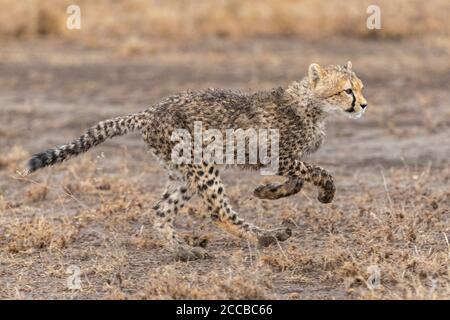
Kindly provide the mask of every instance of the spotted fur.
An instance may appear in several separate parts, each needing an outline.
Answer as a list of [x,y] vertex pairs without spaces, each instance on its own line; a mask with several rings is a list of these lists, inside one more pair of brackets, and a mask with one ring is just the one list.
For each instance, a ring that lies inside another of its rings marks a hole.
[[[332,202],[335,192],[333,177],[323,168],[303,161],[304,157],[318,149],[325,138],[325,120],[328,114],[343,114],[353,118],[359,117],[366,109],[367,103],[362,94],[363,85],[352,70],[351,62],[344,66],[330,66],[323,68],[317,64],[310,64],[307,77],[293,83],[286,88],[277,88],[267,92],[245,93],[237,91],[214,89],[185,92],[168,97],[143,112],[100,122],[71,143],[36,154],[30,159],[26,173],[66,160],[88,150],[109,138],[138,130],[147,144],[153,152],[165,165],[169,172],[169,184],[166,191],[154,207],[157,228],[167,240],[168,247],[173,250],[179,260],[187,260],[210,257],[202,248],[189,248],[173,229],[173,221],[181,208],[195,195],[200,196],[213,221],[220,227],[235,235],[263,245],[286,240],[291,236],[291,230],[286,227],[264,230],[242,219],[231,207],[219,174],[219,166],[213,163],[189,164],[174,164],[171,160],[171,154],[176,142],[171,139],[172,132],[177,129],[187,129],[193,137],[194,121],[202,121],[202,130],[219,129],[225,137],[225,129],[278,129],[280,134],[279,145],[279,169],[277,174],[287,178],[285,183],[259,186],[254,193],[257,197],[268,199],[279,199],[299,192],[305,181],[318,187],[318,201],[325,203]],[[236,165],[244,169],[259,169],[265,165],[261,163]]]
[[41,168],[55,164],[76,156],[105,141],[106,139],[126,134],[133,131],[142,129],[146,116],[146,112],[137,114],[133,114],[100,122],[86,131],[86,133],[70,143],[54,148],[49,149],[43,152],[35,154],[28,162],[25,174],[29,174]]

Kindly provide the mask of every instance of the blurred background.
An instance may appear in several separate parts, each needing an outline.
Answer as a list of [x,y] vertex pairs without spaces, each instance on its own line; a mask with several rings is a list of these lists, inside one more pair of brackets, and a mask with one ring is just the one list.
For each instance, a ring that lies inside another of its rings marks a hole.
[[[293,298],[449,298],[450,176],[450,91],[450,2],[446,0],[329,0],[325,1],[302,0],[195,0],[95,0],[0,0],[0,266],[0,298]],[[369,107],[363,118],[356,121],[338,117],[329,119],[327,141],[309,161],[325,167],[334,175],[338,192],[332,205],[326,206],[315,201],[315,189],[307,185],[299,195],[273,202],[251,199],[253,187],[276,178],[229,170],[224,176],[231,202],[243,217],[267,229],[287,218],[296,224],[293,237],[281,248],[258,252],[206,223],[197,221],[208,213],[195,201],[182,212],[177,225],[192,243],[204,238],[217,259],[179,265],[171,261],[152,229],[151,205],[164,190],[165,174],[136,135],[117,138],[72,161],[40,172],[25,180],[16,175],[31,154],[71,141],[88,127],[104,119],[142,110],[164,97],[183,90],[216,87],[256,91],[286,85],[305,76],[309,63],[343,64],[349,60],[364,84]],[[79,265],[85,277],[82,291],[70,291],[65,287],[66,265]],[[81,10],[81,29],[67,29],[67,7],[76,4]],[[368,5],[378,5],[381,15],[381,29],[367,29]],[[382,284],[378,291],[366,284],[373,264],[381,270]],[[225,269],[229,277],[221,277]]]
[[[339,35],[367,39],[373,38],[398,39],[428,35],[448,35],[449,31],[448,19],[449,1],[441,0],[426,1],[414,0],[379,1],[353,0],[344,2],[336,0],[323,1],[305,0],[263,0],[255,2],[249,1],[227,0],[210,1],[206,0],[192,1],[170,0],[135,0],[123,1],[105,0],[93,1],[35,0],[17,1],[1,0],[2,7],[9,9],[1,12],[0,33],[3,37],[21,39],[53,36],[57,38],[76,40],[86,44],[95,45],[113,41],[128,42],[132,38],[145,40],[156,38],[174,41],[191,41],[214,37],[238,39],[253,37],[292,37],[312,39],[322,39]],[[66,28],[66,8],[74,3],[82,9],[82,29],[78,32],[69,32]],[[373,4],[379,6],[382,11],[383,29],[375,32],[367,29],[365,24],[367,7]]]

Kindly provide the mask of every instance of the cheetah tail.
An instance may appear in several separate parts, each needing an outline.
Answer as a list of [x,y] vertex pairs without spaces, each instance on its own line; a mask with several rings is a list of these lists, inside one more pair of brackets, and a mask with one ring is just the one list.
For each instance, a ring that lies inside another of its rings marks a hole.
[[85,152],[103,142],[107,139],[116,136],[124,135],[135,130],[139,130],[142,128],[145,117],[145,113],[144,112],[111,119],[100,122],[95,126],[88,129],[86,133],[70,143],[55,148],[49,149],[43,152],[33,155],[27,164],[27,168],[22,173],[23,175],[27,175],[41,168],[61,162]]

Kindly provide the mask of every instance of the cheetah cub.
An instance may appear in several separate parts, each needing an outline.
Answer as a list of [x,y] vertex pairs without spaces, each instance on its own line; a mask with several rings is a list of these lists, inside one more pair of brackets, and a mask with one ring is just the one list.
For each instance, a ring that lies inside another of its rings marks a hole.
[[[169,97],[141,112],[103,121],[87,130],[85,134],[70,143],[34,155],[29,161],[24,174],[29,174],[41,168],[58,163],[84,152],[112,137],[138,131],[154,155],[160,159],[168,171],[169,183],[166,191],[154,206],[156,227],[167,240],[168,247],[178,260],[190,260],[211,257],[204,249],[187,245],[175,232],[173,222],[179,210],[196,194],[201,198],[213,221],[228,232],[263,246],[289,239],[292,231],[287,227],[265,230],[243,220],[231,207],[219,175],[219,165],[205,161],[198,163],[173,163],[171,154],[176,142],[171,139],[174,130],[183,129],[193,134],[195,121],[201,121],[203,131],[213,127],[224,133],[228,128],[278,129],[279,135],[278,168],[276,174],[286,178],[285,183],[262,185],[254,190],[254,195],[263,199],[277,199],[298,193],[306,181],[318,187],[318,200],[323,203],[331,203],[335,193],[335,187],[332,176],[323,168],[303,161],[303,157],[319,149],[325,136],[325,120],[329,114],[341,114],[355,119],[361,117],[368,105],[362,93],[363,84],[352,70],[352,65],[349,61],[346,65],[332,65],[325,67],[313,63],[309,66],[308,75],[301,80],[294,82],[286,88],[277,88],[267,92],[245,93],[227,90],[211,89],[181,93]],[[244,169],[261,169],[265,165],[259,161],[255,164],[235,164]]]

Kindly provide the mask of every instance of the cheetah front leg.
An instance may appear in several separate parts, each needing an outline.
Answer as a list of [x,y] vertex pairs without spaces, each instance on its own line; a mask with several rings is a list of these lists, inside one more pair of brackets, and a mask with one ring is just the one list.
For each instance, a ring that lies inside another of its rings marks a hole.
[[221,228],[234,235],[248,240],[261,246],[267,246],[277,241],[285,241],[293,234],[289,228],[280,228],[273,230],[264,230],[250,223],[239,217],[235,211],[233,210],[225,193],[224,187],[219,176],[219,171],[212,164],[202,166],[198,166],[193,173],[196,178],[198,193],[205,203],[213,221]]
[[336,189],[334,183],[333,178],[329,172],[319,166],[312,165],[298,160],[294,160],[292,161],[284,161],[280,163],[279,171],[281,175],[289,177],[297,177],[303,179],[304,181],[313,183],[314,185],[318,187],[318,200],[322,203],[331,203],[334,197]]
[[285,183],[280,185],[274,184],[262,185],[255,189],[254,193],[258,198],[267,199],[276,199],[294,194],[300,191],[303,185],[303,181],[310,182],[319,187],[318,196],[318,200],[323,203],[329,203],[333,200],[335,192],[335,187],[332,176],[324,169],[318,166],[313,165],[297,160],[280,162],[279,175],[288,177],[288,179]]
[[261,199],[266,199],[273,200],[278,199],[283,197],[287,197],[297,193],[302,189],[303,185],[303,180],[295,176],[291,176],[282,184],[274,183],[263,185],[258,186],[254,191],[255,196]]

